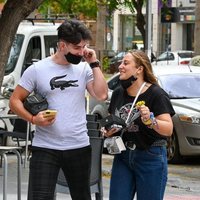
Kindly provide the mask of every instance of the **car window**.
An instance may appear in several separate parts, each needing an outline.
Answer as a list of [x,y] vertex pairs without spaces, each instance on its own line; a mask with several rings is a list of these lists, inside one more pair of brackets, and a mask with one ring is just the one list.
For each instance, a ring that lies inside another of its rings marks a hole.
[[175,59],[173,53],[169,52],[165,52],[159,56],[157,60],[157,61],[161,61],[174,60]]
[[126,52],[119,52],[118,54],[114,56],[111,60],[111,62],[115,62],[123,59],[124,56]]
[[172,75],[167,75],[159,76],[158,78],[162,88],[169,94],[170,98],[191,98],[200,97],[200,86],[199,88],[200,82],[200,75],[198,74],[194,74],[188,75],[184,74],[180,74],[178,75],[174,74]]
[[48,36],[44,36],[45,48],[45,53],[46,57],[51,55],[55,53],[56,51],[58,39],[57,36],[50,35]]
[[6,75],[10,73],[14,70],[20,54],[21,49],[24,39],[24,35],[20,34],[16,34],[15,37],[15,38],[11,47],[10,53],[9,56],[8,61],[5,67],[5,75]]
[[35,61],[41,60],[41,38],[39,36],[35,36],[31,38],[28,44],[28,45],[25,56],[23,65],[21,75],[22,75],[25,70]]
[[125,52],[121,52],[117,54],[116,57],[120,58],[124,56]]
[[108,82],[108,87],[110,90],[114,90],[116,88],[120,85],[119,76],[118,74],[117,76],[116,76],[109,81]]
[[178,55],[180,58],[192,58],[194,55],[194,53],[192,52],[179,52]]

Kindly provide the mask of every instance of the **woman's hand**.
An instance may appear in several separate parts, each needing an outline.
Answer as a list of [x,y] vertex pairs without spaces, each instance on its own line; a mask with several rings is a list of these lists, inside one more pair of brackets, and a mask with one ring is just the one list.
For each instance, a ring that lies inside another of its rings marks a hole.
[[140,112],[141,116],[141,120],[144,122],[149,120],[150,118],[150,111],[148,107],[144,105],[140,105],[142,106],[137,106],[137,108]]
[[114,127],[108,130],[106,130],[103,126],[101,129],[102,134],[107,137],[111,137],[112,136],[122,128],[116,128]]

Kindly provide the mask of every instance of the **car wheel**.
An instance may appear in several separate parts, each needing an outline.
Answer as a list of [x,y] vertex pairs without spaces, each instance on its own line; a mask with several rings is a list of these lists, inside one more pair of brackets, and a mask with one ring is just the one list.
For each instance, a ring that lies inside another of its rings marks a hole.
[[172,164],[176,164],[184,162],[183,161],[183,159],[181,155],[180,154],[178,141],[177,136],[175,131],[174,130],[172,136],[167,139],[167,153],[168,163]]

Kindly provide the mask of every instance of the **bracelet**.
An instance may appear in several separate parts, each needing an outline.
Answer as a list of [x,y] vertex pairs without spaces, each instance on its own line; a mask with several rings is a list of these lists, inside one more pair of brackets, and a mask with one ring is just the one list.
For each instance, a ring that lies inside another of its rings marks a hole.
[[144,121],[142,119],[143,124],[147,125],[148,126],[152,124],[152,121],[150,117],[148,120]]
[[158,124],[155,117],[154,116],[153,112],[150,112],[150,118],[146,121],[142,121],[144,125],[145,124],[147,126],[149,126],[147,127],[152,129],[154,127],[152,126],[157,126],[158,129]]
[[32,115],[31,119],[31,123],[34,124],[33,119],[34,121],[34,115]]
[[151,123],[149,126],[148,124],[148,128],[152,129],[155,125],[158,130],[158,124],[156,119],[152,111],[150,114],[150,117]]

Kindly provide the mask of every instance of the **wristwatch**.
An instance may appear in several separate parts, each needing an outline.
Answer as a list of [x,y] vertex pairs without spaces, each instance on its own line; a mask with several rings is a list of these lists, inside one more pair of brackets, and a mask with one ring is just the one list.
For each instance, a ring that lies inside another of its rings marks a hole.
[[100,62],[101,61],[97,60],[96,61],[89,64],[92,69],[98,67],[100,67]]

